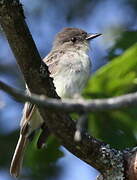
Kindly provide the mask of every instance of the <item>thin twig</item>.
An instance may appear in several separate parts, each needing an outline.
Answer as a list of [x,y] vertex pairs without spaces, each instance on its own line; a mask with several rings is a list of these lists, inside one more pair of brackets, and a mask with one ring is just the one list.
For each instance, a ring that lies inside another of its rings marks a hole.
[[76,131],[74,137],[75,141],[81,141],[82,137],[82,135],[83,131],[87,130],[87,125],[88,117],[88,113],[87,112],[85,113],[86,112],[81,112],[80,115],[79,119],[77,120],[76,127]]
[[35,94],[31,94],[31,96],[28,96],[27,94],[20,90],[13,88],[1,81],[0,82],[0,88],[12,96],[18,101],[25,102],[27,101],[37,105],[40,107],[45,107],[48,109],[50,109],[56,111],[61,110],[59,111],[72,112],[90,112],[111,110],[123,108],[132,107],[137,105],[137,93],[132,93],[116,97],[103,99],[86,100],[80,99],[79,100],[73,99],[65,99],[62,101],[59,99],[48,98],[44,96],[40,96]]

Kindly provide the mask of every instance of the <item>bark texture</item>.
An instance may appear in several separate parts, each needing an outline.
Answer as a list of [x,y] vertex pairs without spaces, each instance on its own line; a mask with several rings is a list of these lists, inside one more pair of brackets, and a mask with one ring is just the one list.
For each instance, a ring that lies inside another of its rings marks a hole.
[[[136,161],[135,155],[133,159],[128,157],[129,162],[126,155],[125,157],[123,152],[112,149],[107,145],[92,137],[91,137],[86,133],[84,133],[81,142],[74,142],[75,127],[75,123],[71,119],[67,113],[50,111],[46,109],[39,107],[39,110],[48,127],[60,140],[63,146],[65,146],[68,150],[79,158],[86,162],[101,172],[104,180],[120,180],[125,179],[125,173],[128,180],[130,176],[130,172],[134,169],[136,169],[136,165],[132,166],[131,162]],[[56,93],[52,80],[49,76],[48,68],[46,66],[46,77],[42,78],[39,73],[39,71],[41,64],[41,59],[30,33],[25,21],[22,6],[18,0],[0,0],[0,22],[3,29],[9,42],[11,48],[14,54],[21,71],[24,77],[24,79],[32,93],[41,94],[50,97],[55,98],[59,98]],[[128,169],[129,174],[128,174],[123,170]],[[133,178],[133,180],[136,178],[136,174]]]

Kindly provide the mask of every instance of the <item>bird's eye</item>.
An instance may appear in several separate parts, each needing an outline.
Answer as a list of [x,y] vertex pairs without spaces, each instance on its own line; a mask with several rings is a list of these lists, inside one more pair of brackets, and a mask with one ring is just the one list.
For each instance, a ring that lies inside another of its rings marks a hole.
[[77,40],[76,37],[72,37],[71,40],[73,42],[75,42]]

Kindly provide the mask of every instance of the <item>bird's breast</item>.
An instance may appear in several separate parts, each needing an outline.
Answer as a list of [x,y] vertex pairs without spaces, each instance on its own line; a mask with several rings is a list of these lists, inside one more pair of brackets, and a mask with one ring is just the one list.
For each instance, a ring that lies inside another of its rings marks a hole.
[[53,78],[54,78],[54,86],[55,84],[57,94],[62,98],[72,98],[76,95],[79,94],[81,94],[81,92],[85,86],[87,82],[90,75],[91,62],[90,61],[88,54],[84,53],[85,52],[78,50],[80,51],[75,52],[71,52],[64,54],[64,55],[60,61],[59,66],[59,70],[55,75]]

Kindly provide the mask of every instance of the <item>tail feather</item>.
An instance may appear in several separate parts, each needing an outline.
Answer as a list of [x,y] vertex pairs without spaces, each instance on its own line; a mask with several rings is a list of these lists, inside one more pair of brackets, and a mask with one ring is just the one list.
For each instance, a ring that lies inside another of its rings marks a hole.
[[34,136],[33,132],[38,128],[41,127],[42,122],[43,124],[43,120],[40,115],[40,114],[36,108],[35,105],[33,105],[29,103],[25,103],[25,104],[23,112],[23,116],[21,120],[21,125],[20,136],[14,153],[11,164],[10,169],[10,174],[15,177],[17,177],[21,174],[20,173],[22,166],[23,159],[25,152],[26,147],[30,139],[31,137],[32,139],[32,133]]
[[22,166],[23,159],[25,150],[28,142],[28,138],[25,136],[24,136],[21,134],[18,141],[14,154],[12,160],[10,168],[10,174],[15,177],[18,177],[20,173]]

